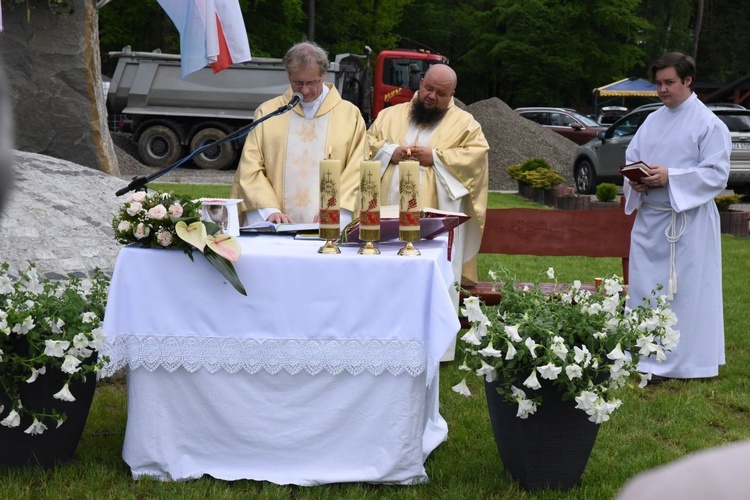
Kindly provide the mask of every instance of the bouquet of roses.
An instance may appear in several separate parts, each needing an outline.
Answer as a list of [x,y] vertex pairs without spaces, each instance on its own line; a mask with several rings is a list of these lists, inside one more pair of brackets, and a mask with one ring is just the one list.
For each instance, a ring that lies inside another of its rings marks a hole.
[[236,239],[229,235],[221,233],[217,224],[202,220],[201,213],[202,203],[184,197],[178,198],[169,193],[149,192],[136,192],[131,194],[112,220],[116,240],[123,245],[136,245],[146,248],[172,248],[181,249],[193,260],[192,252],[196,249],[227,279],[238,292],[247,295],[232,263],[239,259],[241,248]]

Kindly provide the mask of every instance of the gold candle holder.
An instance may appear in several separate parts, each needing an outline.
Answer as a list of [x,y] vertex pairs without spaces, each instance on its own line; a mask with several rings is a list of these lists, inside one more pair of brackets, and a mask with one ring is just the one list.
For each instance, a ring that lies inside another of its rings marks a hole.
[[337,254],[342,252],[333,242],[340,236],[340,217],[339,194],[339,185],[341,169],[341,160],[336,160],[331,158],[331,152],[329,148],[328,157],[320,162],[320,187],[319,234],[321,238],[326,239],[326,243],[318,250],[318,253],[327,254]]
[[421,236],[420,231],[420,213],[418,204],[419,188],[419,165],[417,161],[401,161],[399,165],[399,239],[406,242],[406,245],[398,251],[398,255],[409,256],[417,256],[422,254],[414,247],[413,242],[419,241]]
[[359,249],[358,254],[365,255],[379,255],[380,251],[375,244],[380,238],[380,162],[376,161],[362,161],[360,167],[360,206],[359,239],[366,243]]

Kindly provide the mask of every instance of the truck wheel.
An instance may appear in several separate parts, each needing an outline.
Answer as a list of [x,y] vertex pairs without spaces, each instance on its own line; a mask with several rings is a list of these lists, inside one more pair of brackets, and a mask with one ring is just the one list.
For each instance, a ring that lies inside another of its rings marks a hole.
[[[209,147],[191,159],[197,166],[203,169],[207,169],[218,170],[226,168],[232,164],[236,156],[236,152],[230,143],[226,143],[213,147]],[[205,128],[196,133],[190,144],[190,149],[191,153],[203,146],[217,142],[225,138],[227,134],[222,130],[215,128]]]
[[146,128],[141,134],[138,141],[138,151],[142,161],[147,165],[154,167],[165,167],[174,163],[181,157],[182,149],[177,135],[171,128],[161,125]]

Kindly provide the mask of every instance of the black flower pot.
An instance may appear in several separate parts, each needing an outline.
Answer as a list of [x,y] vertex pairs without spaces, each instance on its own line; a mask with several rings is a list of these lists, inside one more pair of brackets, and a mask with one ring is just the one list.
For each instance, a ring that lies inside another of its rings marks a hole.
[[484,383],[491,423],[498,450],[505,469],[527,490],[557,489],[566,490],[577,484],[583,473],[595,442],[599,426],[589,421],[585,412],[575,408],[575,400],[562,401],[560,393],[550,384],[543,384],[539,392],[523,388],[529,398],[534,393],[542,396],[542,403],[535,413],[524,419],[516,417],[518,404],[506,402],[496,391],[499,382]]
[[[58,429],[55,422],[45,420],[44,424],[48,427],[41,435],[31,435],[24,433],[34,420],[27,416],[22,417],[20,426],[13,428],[0,426],[0,464],[17,467],[38,465],[44,468],[50,468],[72,458],[83,432],[96,387],[96,375],[92,373],[87,376],[85,381],[78,379],[71,381],[69,388],[76,400],[71,403],[52,398],[64,385],[67,375],[56,369],[48,369],[46,374],[40,376],[34,383],[22,385],[20,394],[24,407],[38,411],[49,412],[53,409],[68,416],[66,420]],[[0,405],[5,405],[4,417],[11,403],[7,395],[0,393]]]

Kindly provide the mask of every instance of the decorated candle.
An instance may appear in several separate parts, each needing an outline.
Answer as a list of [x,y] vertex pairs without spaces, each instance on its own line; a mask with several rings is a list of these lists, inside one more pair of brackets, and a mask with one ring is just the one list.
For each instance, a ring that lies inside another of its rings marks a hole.
[[320,208],[319,215],[320,237],[326,239],[335,239],[340,236],[339,185],[341,169],[341,161],[332,159],[329,151],[328,158],[320,161]]
[[402,241],[412,242],[420,240],[420,224],[418,199],[419,197],[419,163],[416,161],[403,161],[399,163],[399,236]]
[[359,239],[363,241],[378,241],[380,238],[380,161],[362,161],[360,167],[360,228]]

